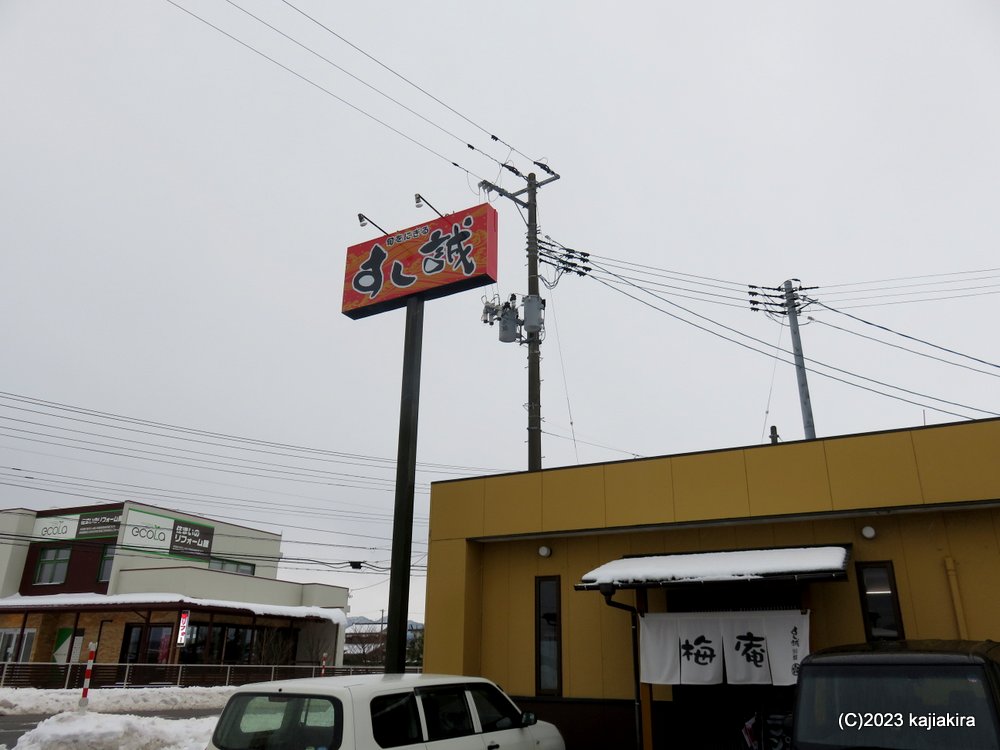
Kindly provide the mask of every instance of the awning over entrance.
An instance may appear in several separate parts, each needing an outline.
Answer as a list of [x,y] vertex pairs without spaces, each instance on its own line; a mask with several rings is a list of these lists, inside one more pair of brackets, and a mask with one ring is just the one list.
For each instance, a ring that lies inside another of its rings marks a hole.
[[579,590],[607,590],[646,588],[685,584],[750,580],[832,580],[846,578],[846,567],[850,556],[851,544],[822,546],[777,548],[638,556],[627,557],[611,561],[585,574],[575,588]]

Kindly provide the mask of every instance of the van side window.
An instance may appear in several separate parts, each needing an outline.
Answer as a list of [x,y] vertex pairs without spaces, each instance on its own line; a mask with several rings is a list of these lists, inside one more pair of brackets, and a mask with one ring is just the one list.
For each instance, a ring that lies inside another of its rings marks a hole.
[[893,566],[891,561],[856,563],[856,570],[861,599],[861,605],[866,637],[866,641],[891,640],[901,640],[905,638],[899,604],[899,600],[895,582]]
[[420,698],[426,722],[429,741],[472,735],[474,731],[464,686],[444,686],[419,691]]
[[372,699],[370,707],[374,739],[381,748],[393,748],[422,742],[422,736],[415,696],[412,692],[377,696]]
[[491,732],[521,727],[521,714],[506,696],[493,686],[485,684],[477,684],[468,686],[479,717],[483,732]]

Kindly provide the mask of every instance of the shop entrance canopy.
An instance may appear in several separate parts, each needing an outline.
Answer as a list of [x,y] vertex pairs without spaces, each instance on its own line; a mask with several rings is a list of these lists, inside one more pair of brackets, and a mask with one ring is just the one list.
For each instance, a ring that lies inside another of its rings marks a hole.
[[700,583],[763,580],[834,580],[847,578],[846,567],[850,556],[851,544],[838,545],[776,548],[636,556],[630,556],[608,562],[585,574],[575,588],[579,590],[599,590],[604,593],[622,589],[648,588]]

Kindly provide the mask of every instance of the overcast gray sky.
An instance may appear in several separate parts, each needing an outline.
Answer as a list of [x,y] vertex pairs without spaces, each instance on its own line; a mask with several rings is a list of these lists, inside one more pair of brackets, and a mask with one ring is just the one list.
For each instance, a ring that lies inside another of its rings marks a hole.
[[[387,574],[338,571],[350,559],[387,567],[402,355],[403,310],[354,322],[340,314],[345,248],[379,234],[355,219],[361,211],[390,231],[434,216],[413,206],[418,191],[444,212],[485,201],[476,186],[483,177],[517,190],[524,184],[497,165],[507,160],[525,173],[541,158],[563,176],[539,193],[541,233],[597,256],[592,277],[564,276],[550,293],[542,364],[546,467],[761,443],[772,423],[785,441],[803,438],[794,371],[773,356],[790,338],[778,321],[750,312],[745,288],[799,278],[817,300],[802,331],[806,358],[845,370],[828,374],[907,399],[910,403],[809,374],[819,437],[989,416],[999,412],[995,323],[1000,285],[1000,6],[991,1],[693,2],[324,3],[317,0],[0,0],[0,346],[0,507],[46,508],[130,498],[285,532],[288,577],[351,586],[353,613],[377,616],[387,600]],[[508,201],[492,197],[500,214],[500,283],[426,304],[414,560],[424,563],[429,480],[526,467],[526,352],[481,323],[482,297],[526,292],[523,219]],[[15,396],[287,446],[238,442],[15,401]],[[978,362],[866,325],[842,312],[983,360]],[[411,617],[423,619],[423,578],[412,586]],[[451,111],[386,70],[386,66],[434,95]],[[938,362],[860,335],[949,360]],[[255,14],[303,46],[268,28],[243,11]]]

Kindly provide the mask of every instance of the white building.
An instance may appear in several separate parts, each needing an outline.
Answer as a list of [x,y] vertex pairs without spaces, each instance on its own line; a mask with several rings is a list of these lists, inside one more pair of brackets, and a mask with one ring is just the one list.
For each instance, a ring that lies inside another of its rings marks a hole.
[[96,662],[158,664],[317,664],[326,653],[329,665],[342,663],[348,592],[347,588],[278,580],[281,535],[132,502],[42,511],[18,509],[0,511],[0,660],[67,663],[87,659],[86,643],[98,643]]

